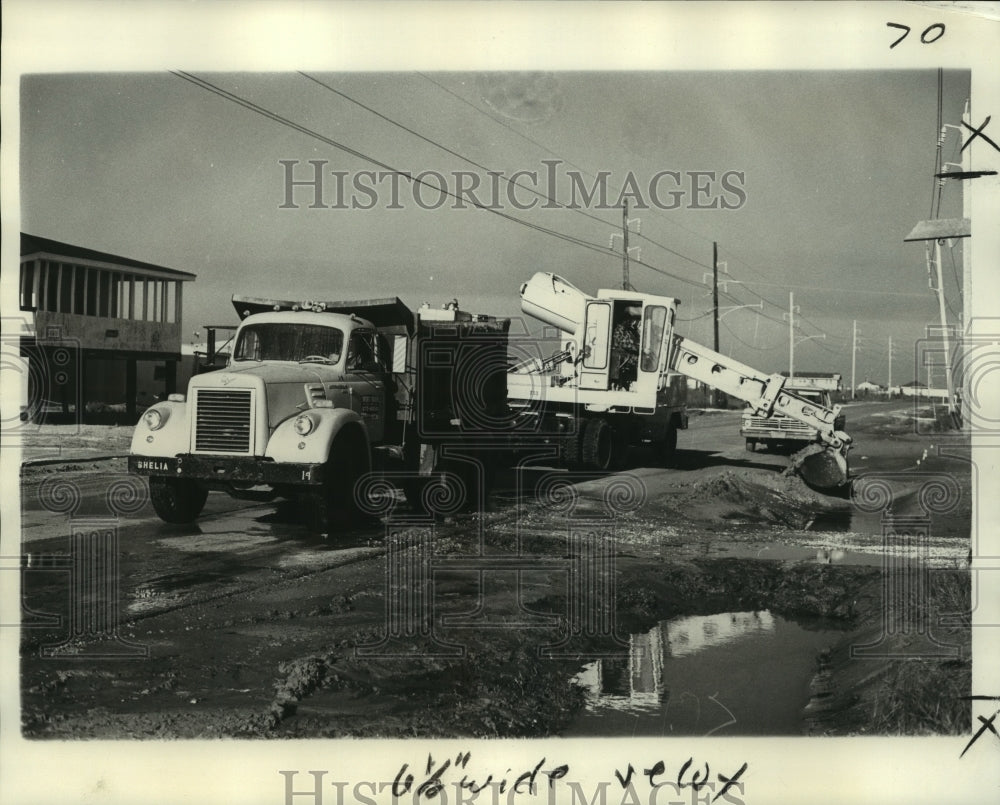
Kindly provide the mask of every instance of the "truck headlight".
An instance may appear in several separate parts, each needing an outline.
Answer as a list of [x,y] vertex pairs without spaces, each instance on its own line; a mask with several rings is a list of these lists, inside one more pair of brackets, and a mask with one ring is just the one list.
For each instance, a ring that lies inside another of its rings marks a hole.
[[293,427],[296,433],[301,436],[306,436],[315,428],[315,422],[311,417],[305,414],[301,414],[294,420]]
[[145,424],[150,430],[155,431],[163,427],[167,417],[166,412],[154,408],[150,408],[143,414],[142,419]]

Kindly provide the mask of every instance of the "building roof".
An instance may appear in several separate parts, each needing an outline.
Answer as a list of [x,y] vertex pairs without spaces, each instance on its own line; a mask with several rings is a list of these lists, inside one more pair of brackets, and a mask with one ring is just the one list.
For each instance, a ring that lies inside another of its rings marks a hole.
[[196,278],[195,274],[140,261],[126,257],[103,252],[32,235],[21,232],[21,257],[44,253],[69,258],[75,258],[158,272],[182,280],[192,280]]

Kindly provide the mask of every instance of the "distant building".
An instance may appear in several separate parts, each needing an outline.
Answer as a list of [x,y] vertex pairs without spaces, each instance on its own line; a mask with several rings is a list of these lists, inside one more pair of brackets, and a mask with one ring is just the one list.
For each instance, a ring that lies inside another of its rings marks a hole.
[[856,386],[856,391],[869,394],[882,394],[887,392],[886,388],[878,384],[866,380]]
[[[196,279],[194,274],[21,233],[20,308],[33,316],[27,332],[21,336],[21,354],[28,360],[28,416],[36,417],[41,410],[48,414],[114,411],[132,415],[154,399],[175,391],[177,366],[181,358],[181,319],[183,283]],[[145,378],[140,388],[138,377]]]
[[[836,373],[800,372],[796,371],[791,379],[792,383],[799,388],[812,388],[834,392],[841,390],[842,374]],[[790,374],[786,371],[782,371],[781,375],[787,378]]]
[[939,398],[947,401],[948,395],[947,389],[929,387],[918,381],[911,381],[910,383],[902,384],[900,390],[902,396],[924,398]]

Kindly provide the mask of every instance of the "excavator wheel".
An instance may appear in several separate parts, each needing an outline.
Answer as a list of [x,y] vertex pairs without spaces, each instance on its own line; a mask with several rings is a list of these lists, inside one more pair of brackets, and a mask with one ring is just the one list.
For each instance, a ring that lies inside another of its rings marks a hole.
[[562,463],[569,469],[580,469],[583,465],[583,433],[587,424],[585,420],[576,420],[577,426],[577,431],[571,435],[564,437],[560,446]]
[[664,439],[658,443],[658,447],[661,461],[664,467],[669,468],[675,467],[677,463],[677,454],[678,432],[676,425],[672,423],[667,428]]
[[604,418],[595,418],[586,421],[582,438],[582,460],[585,467],[592,470],[606,471],[613,466],[616,441],[614,430]]

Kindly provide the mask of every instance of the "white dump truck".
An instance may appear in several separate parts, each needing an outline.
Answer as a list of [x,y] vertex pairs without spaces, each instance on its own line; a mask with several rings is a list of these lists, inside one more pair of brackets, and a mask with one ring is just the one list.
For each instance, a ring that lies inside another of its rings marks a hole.
[[805,479],[821,488],[846,483],[848,436],[835,428],[836,411],[816,405],[786,390],[781,375],[765,376],[674,333],[677,299],[627,291],[603,290],[590,297],[559,276],[539,272],[521,287],[522,310],[553,328],[550,340],[510,335],[510,320],[460,311],[456,302],[439,309],[424,307],[414,313],[397,298],[342,302],[301,302],[233,296],[239,319],[227,367],[191,377],[186,394],[175,394],[145,411],[132,437],[129,471],[148,477],[153,510],[166,522],[187,523],[200,515],[210,490],[259,501],[288,496],[298,499],[313,526],[326,532],[335,518],[353,512],[358,480],[373,470],[401,488],[414,503],[443,476],[456,477],[469,495],[488,484],[489,466],[504,455],[549,449],[553,460],[601,471],[619,465],[628,444],[653,444],[668,462],[687,420],[684,408],[685,377],[692,377],[747,401],[763,417],[778,411],[817,430],[820,447],[796,460]]
[[[232,301],[242,319],[234,337],[230,360],[224,368],[192,377],[185,395],[175,394],[145,411],[133,435],[128,466],[132,472],[148,476],[152,506],[163,521],[187,523],[199,516],[211,489],[252,500],[296,497],[313,526],[325,531],[334,518],[351,512],[356,481],[371,470],[394,474],[405,488],[434,471],[434,446],[466,437],[459,423],[466,411],[488,417],[506,413],[507,322],[450,309],[415,315],[397,298],[344,302],[296,302],[235,296]],[[478,367],[480,383],[464,383],[471,369]]]

